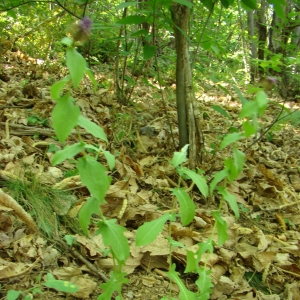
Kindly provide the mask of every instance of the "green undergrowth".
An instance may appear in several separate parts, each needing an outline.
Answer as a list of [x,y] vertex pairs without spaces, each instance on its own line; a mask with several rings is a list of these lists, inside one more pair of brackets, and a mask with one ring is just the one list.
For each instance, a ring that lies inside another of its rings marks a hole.
[[[210,212],[213,220],[211,236],[199,243],[193,251],[181,242],[172,239],[172,222],[180,222],[183,227],[189,226],[193,221],[196,214],[196,206],[189,190],[183,188],[173,188],[169,189],[172,208],[158,218],[144,223],[136,229],[135,247],[142,247],[152,243],[167,230],[170,253],[168,261],[170,265],[166,275],[172,283],[176,284],[179,289],[178,300],[209,300],[215,283],[207,259],[208,255],[214,253],[216,247],[221,247],[228,239],[228,225],[224,216],[222,208],[225,201],[237,221],[239,217],[239,209],[235,195],[227,188],[238,178],[244,167],[246,154],[238,149],[240,145],[248,141],[258,142],[258,134],[264,135],[269,131],[274,123],[267,128],[263,127],[261,121],[269,104],[269,99],[262,89],[257,89],[255,98],[251,100],[246,99],[240,91],[236,89],[242,106],[238,116],[241,126],[233,127],[220,137],[219,143],[214,146],[214,152],[222,152],[226,147],[228,150],[224,158],[223,167],[212,175],[212,180],[208,181],[203,169],[192,170],[185,167],[188,157],[188,149],[190,145],[186,145],[179,151],[174,153],[172,158],[169,162],[179,175],[178,187],[186,180],[191,180],[204,198],[208,201],[216,196],[220,199],[219,206]],[[130,257],[130,245],[132,241],[128,240],[124,233],[128,229],[118,224],[118,220],[109,218],[101,209],[101,205],[106,203],[106,194],[111,184],[112,179],[110,175],[115,169],[115,156],[107,150],[109,143],[105,131],[99,126],[83,115],[73,96],[86,76],[90,79],[96,92],[99,86],[93,74],[82,55],[77,51],[76,46],[87,33],[92,21],[86,18],[74,24],[76,30],[70,38],[63,38],[62,43],[66,48],[66,64],[69,70],[69,74],[51,86],[51,95],[56,104],[52,112],[52,124],[59,142],[64,143],[73,131],[77,132],[78,141],[73,144],[68,144],[62,149],[55,152],[51,162],[55,167],[67,160],[72,160],[75,164],[82,183],[89,190],[90,196],[82,206],[78,214],[81,230],[87,236],[91,235],[90,228],[91,224],[98,229],[92,234],[100,235],[105,246],[109,249],[107,254],[114,260],[114,266],[106,281],[100,285],[102,293],[98,296],[97,300],[122,299],[122,287],[129,282],[128,275],[124,270],[127,261]],[[27,207],[26,210],[33,213],[38,219],[38,225],[48,234],[55,229],[53,216],[59,212],[67,210],[63,204],[68,203],[71,207],[72,201],[48,189],[43,190],[41,185],[33,181],[20,187],[15,183],[15,197],[32,206]],[[117,125],[113,130],[114,139],[118,144],[127,143],[132,124],[130,115],[124,114],[116,115]],[[194,290],[189,290],[182,279],[172,255],[176,248],[182,248],[186,253],[186,263],[184,274],[196,277]],[[82,139],[81,130],[93,135],[100,143],[91,145]],[[231,119],[231,115],[223,109],[217,106],[213,108],[224,117]],[[162,299],[175,299],[171,289]],[[97,223],[92,219],[93,213],[99,216]],[[106,160],[107,164],[101,164],[102,160]],[[53,199],[59,199],[58,204]]]

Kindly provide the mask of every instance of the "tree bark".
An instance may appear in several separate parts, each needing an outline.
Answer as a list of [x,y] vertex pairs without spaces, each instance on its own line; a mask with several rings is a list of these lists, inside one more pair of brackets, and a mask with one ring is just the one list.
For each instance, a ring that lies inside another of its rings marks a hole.
[[[259,10],[257,11],[258,17],[258,25],[257,23],[258,29],[258,39],[259,43],[258,48],[258,59],[263,60],[265,59],[264,55],[266,47],[267,33],[266,17],[267,9],[267,4],[266,0],[261,0],[261,6]],[[262,76],[264,72],[264,71],[260,67],[259,72]]]
[[173,2],[171,8],[172,18],[175,25],[174,29],[177,60],[176,67],[176,93],[178,117],[179,137],[179,144],[180,148],[189,143],[189,167],[193,168],[201,162],[201,152],[203,141],[202,133],[200,127],[199,120],[196,115],[195,108],[195,97],[193,87],[192,74],[188,48],[188,43],[187,38],[190,13],[190,9],[186,6]]
[[251,59],[253,60],[255,60],[250,62],[250,82],[253,83],[254,83],[255,79],[257,76],[257,64],[254,62],[257,58],[257,49],[256,44],[254,40],[255,34],[255,29],[254,14],[254,10],[251,10],[247,12],[247,20],[248,34],[250,42],[250,51]]

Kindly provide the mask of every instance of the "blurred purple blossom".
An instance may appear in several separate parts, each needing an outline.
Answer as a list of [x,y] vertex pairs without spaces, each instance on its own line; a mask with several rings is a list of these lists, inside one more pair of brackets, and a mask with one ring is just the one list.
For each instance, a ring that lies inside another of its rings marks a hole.
[[82,30],[88,34],[89,34],[91,29],[92,21],[89,17],[85,17],[80,21],[79,26]]
[[73,23],[70,27],[68,31],[72,38],[73,38],[74,42],[84,43],[88,41],[91,33],[92,20],[88,17],[83,17],[79,22]]
[[278,79],[275,77],[267,76],[266,79],[268,79],[270,83],[275,84],[279,83],[278,82]]

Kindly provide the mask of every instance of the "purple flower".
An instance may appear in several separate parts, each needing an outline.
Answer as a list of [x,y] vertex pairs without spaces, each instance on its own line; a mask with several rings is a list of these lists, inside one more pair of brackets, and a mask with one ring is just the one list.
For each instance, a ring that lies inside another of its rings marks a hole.
[[92,23],[91,19],[87,17],[85,17],[78,22],[79,23],[74,23],[70,26],[69,31],[69,33],[75,42],[84,43],[88,41],[91,33],[91,29]]
[[88,34],[89,34],[91,29],[92,21],[89,17],[85,17],[80,21],[79,26],[82,30]]
[[267,78],[269,82],[273,84],[277,84],[278,83],[278,79],[275,77],[268,76],[265,78]]

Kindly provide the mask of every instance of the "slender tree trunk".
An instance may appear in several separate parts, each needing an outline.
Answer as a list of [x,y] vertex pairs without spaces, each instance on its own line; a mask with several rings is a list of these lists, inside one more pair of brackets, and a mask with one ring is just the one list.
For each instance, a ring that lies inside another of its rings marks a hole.
[[241,35],[243,52],[243,56],[244,68],[246,76],[246,83],[249,83],[249,79],[250,75],[249,68],[247,52],[247,50],[244,33],[245,32],[244,23],[244,19],[242,15],[242,11],[241,9],[240,2],[238,2],[238,10],[240,23],[241,31]]
[[174,3],[172,6],[172,16],[175,26],[174,30],[175,34],[175,40],[177,60],[176,61],[176,90],[177,110],[178,116],[179,138],[179,147],[181,148],[185,145],[189,143],[188,134],[187,111],[186,107],[185,94],[185,70],[184,70],[186,55],[187,42],[185,37],[179,29],[179,28],[185,32],[187,32],[188,24],[188,17],[189,15],[187,7]]
[[[266,18],[267,6],[268,8],[266,0],[261,0],[261,6],[259,10],[257,11],[258,17],[258,25],[257,23],[258,29],[258,42],[259,40],[258,49],[258,59],[263,60],[264,60],[265,56],[264,55],[266,47],[267,31]],[[259,69],[259,72],[262,76],[265,70]]]
[[189,167],[193,168],[201,162],[201,152],[203,141],[203,137],[200,129],[199,120],[196,116],[195,111],[195,99],[193,87],[191,66],[190,62],[187,39],[190,11],[188,7],[177,3],[173,2],[171,7],[172,17],[175,26],[174,30],[175,34],[176,52],[177,56],[176,73],[176,92],[178,117],[179,137],[179,146],[182,147],[187,144],[189,144]]
[[[296,57],[296,53],[300,53],[300,25],[293,29],[292,33],[291,44],[295,45],[296,48],[295,49],[294,53],[291,54],[292,57]],[[294,79],[292,83],[293,86],[295,87],[296,93],[300,94],[300,84],[299,80]],[[298,59],[298,63],[295,63],[292,70],[293,75],[294,75],[300,72],[300,64]],[[296,23],[300,24],[300,15],[297,15],[296,19],[297,21]],[[300,11],[300,8],[297,8],[295,4],[295,11]]]
[[250,63],[250,82],[253,83],[254,83],[255,79],[257,76],[257,64],[254,62],[257,58],[257,49],[256,44],[254,40],[255,34],[255,29],[254,14],[254,10],[251,10],[247,12],[247,19],[248,35],[250,42],[250,53],[252,61]]
[[280,27],[282,27],[280,18],[278,18],[275,12],[276,11],[273,11],[272,18],[271,26],[269,32],[269,48],[268,46],[269,51],[276,54],[276,53],[280,53],[282,51],[281,40],[281,33]]

